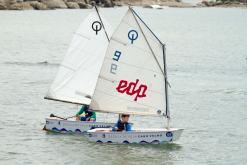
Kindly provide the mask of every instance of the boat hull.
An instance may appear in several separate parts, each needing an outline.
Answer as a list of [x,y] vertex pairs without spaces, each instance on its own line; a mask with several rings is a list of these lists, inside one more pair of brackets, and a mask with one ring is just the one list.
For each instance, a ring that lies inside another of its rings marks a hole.
[[61,133],[75,133],[79,134],[82,133],[86,133],[88,130],[96,128],[110,128],[115,125],[114,124],[114,123],[95,122],[81,121],[79,121],[65,120],[54,118],[46,118],[46,123],[44,129],[44,130]]
[[172,142],[178,140],[182,133],[183,129],[171,128],[169,130],[165,129],[139,130],[135,130],[128,132],[107,132],[107,129],[93,129],[88,131],[87,137],[90,141],[102,143],[128,143],[151,144],[156,144],[167,143]]

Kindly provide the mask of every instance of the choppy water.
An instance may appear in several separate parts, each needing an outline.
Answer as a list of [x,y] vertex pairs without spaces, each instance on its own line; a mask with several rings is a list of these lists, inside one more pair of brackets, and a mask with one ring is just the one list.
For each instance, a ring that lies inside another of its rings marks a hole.
[[[0,119],[0,164],[167,164],[171,165],[212,164],[234,164],[242,165],[247,164],[247,41],[247,10],[241,9],[222,9],[218,8],[198,9],[173,9],[155,10],[138,8],[137,10],[161,39],[167,43],[167,53],[170,84],[172,86],[170,94],[171,98],[172,126],[185,128],[180,140],[174,144],[150,146],[130,145],[114,145],[89,143],[85,138],[79,136],[48,134],[41,130],[44,123],[44,118],[53,113],[63,116],[69,116],[75,113],[76,107],[72,105],[43,100],[45,94],[57,71],[59,65],[67,49],[73,33],[83,19],[88,14],[89,10],[24,11],[0,11]],[[125,9],[104,9],[104,13],[114,26],[116,26]],[[146,118],[133,117],[132,121],[137,125],[143,120],[144,126],[149,124],[153,127],[160,127],[164,122],[160,120],[156,121]]]

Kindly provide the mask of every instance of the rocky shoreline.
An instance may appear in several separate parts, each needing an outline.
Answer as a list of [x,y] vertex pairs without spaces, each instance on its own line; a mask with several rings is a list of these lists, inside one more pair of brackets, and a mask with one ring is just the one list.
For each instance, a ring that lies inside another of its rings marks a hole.
[[193,6],[193,5],[186,3],[182,2],[182,0],[0,0],[0,10],[40,10],[63,9],[84,9],[91,8],[95,5],[103,7],[110,7],[128,5],[140,6],[152,8],[158,8],[163,6],[174,7],[186,8],[187,7],[247,7],[247,0],[220,0],[212,1],[204,0],[199,4]]
[[37,10],[41,10],[62,9],[84,9],[91,8],[95,5],[103,7],[110,7],[128,5],[140,6],[157,5],[175,7],[190,7],[190,5],[186,3],[181,2],[181,0],[0,0],[0,10],[28,10],[32,9]]
[[212,1],[204,0],[199,4],[196,6],[201,7],[237,7],[246,8],[247,6],[247,0],[218,0]]

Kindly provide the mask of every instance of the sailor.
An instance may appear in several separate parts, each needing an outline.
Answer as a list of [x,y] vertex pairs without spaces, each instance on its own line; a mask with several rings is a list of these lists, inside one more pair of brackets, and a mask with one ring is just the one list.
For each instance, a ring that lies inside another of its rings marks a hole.
[[122,114],[121,117],[122,118],[118,120],[118,121],[113,128],[112,131],[131,131],[131,125],[132,124],[128,123],[130,115],[128,114]]
[[80,108],[79,112],[77,112],[76,116],[76,120],[79,121],[90,121],[95,122],[96,120],[96,113],[90,110],[88,105],[82,105],[81,110]]

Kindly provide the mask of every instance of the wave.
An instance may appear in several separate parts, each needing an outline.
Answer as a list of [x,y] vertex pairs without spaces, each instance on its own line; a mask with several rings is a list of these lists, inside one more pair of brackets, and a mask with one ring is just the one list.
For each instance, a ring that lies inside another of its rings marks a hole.
[[40,62],[4,62],[4,64],[11,65],[28,66],[59,66],[59,64],[57,63],[51,63],[47,61],[42,61]]

